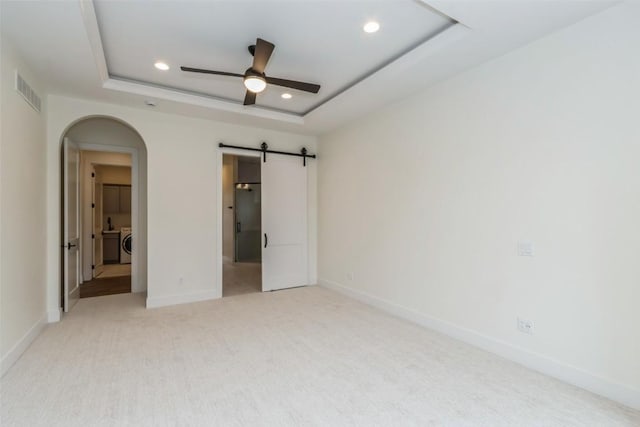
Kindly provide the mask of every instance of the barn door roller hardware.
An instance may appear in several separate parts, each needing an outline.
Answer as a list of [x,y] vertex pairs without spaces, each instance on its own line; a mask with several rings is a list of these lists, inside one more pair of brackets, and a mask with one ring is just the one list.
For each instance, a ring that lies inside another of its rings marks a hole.
[[316,158],[316,154],[308,154],[307,150],[304,146],[299,153],[278,151],[276,150],[269,150],[266,142],[263,142],[259,148],[244,147],[224,144],[225,143],[219,143],[219,148],[231,148],[251,151],[262,152],[263,162],[266,162],[266,154],[268,153],[301,157],[303,158],[303,166],[307,167],[306,166],[306,158]]

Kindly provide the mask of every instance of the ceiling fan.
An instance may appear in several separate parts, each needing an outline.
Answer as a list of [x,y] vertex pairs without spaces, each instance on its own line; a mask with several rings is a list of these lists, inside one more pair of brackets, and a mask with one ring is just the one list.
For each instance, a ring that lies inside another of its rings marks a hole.
[[290,80],[271,77],[266,76],[264,72],[268,61],[276,45],[257,37],[256,44],[248,47],[249,51],[253,56],[253,63],[251,67],[246,70],[244,74],[240,74],[227,72],[193,68],[182,66],[179,68],[183,71],[210,74],[237,77],[243,78],[244,84],[247,90],[244,100],[244,105],[250,105],[255,104],[257,93],[261,92],[265,89],[267,84],[271,84],[313,93],[317,93],[320,89],[320,85]]

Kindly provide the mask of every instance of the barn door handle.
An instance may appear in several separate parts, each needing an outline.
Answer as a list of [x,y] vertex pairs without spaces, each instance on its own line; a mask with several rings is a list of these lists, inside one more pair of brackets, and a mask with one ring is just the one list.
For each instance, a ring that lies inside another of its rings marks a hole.
[[237,222],[236,225],[236,232],[239,233],[241,232],[241,222]]
[[265,242],[264,244],[264,248],[267,248],[268,242],[268,237],[266,233],[264,233]]

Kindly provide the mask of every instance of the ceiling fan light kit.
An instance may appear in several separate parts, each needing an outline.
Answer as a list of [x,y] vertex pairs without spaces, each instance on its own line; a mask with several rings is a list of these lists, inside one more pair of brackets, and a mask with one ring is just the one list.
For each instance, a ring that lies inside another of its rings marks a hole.
[[255,73],[254,74],[250,68],[245,74],[244,81],[244,85],[248,91],[255,93],[259,93],[263,91],[266,87],[267,83],[264,77]]
[[253,65],[242,74],[180,66],[182,71],[237,77],[242,77],[244,86],[247,90],[245,94],[244,105],[251,105],[255,104],[257,94],[265,90],[267,84],[271,84],[312,93],[318,93],[321,85],[291,80],[269,77],[265,75],[264,71],[274,49],[275,45],[258,37],[256,44],[248,47],[249,52],[253,55]]

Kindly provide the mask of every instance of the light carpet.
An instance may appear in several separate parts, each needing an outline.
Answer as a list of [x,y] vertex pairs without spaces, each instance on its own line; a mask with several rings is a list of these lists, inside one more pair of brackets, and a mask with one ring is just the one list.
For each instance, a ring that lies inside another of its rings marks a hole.
[[268,293],[256,293],[191,304],[146,310],[143,295],[129,294],[83,299],[63,321],[47,328],[1,381],[1,426],[15,426],[639,426],[640,413],[455,340],[394,317],[319,286]]

